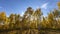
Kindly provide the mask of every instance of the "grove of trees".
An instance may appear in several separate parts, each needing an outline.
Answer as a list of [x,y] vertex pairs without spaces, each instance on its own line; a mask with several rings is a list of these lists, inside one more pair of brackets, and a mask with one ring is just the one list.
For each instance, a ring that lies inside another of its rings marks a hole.
[[42,12],[40,8],[35,11],[30,7],[29,6],[26,12],[25,12],[23,17],[21,16],[19,15],[21,14],[11,14],[8,18],[5,13],[6,12],[1,12],[0,15],[0,26],[1,24],[0,29],[2,28],[4,29],[17,28],[55,28],[53,29],[58,28],[60,28],[60,11],[56,9],[55,8],[53,12],[52,10],[49,14],[48,12],[48,16],[44,17]]

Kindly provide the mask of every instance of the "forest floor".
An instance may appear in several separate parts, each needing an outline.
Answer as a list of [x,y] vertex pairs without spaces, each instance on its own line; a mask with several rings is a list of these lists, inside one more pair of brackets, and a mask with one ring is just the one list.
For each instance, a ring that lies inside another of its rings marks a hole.
[[17,29],[19,30],[12,30],[6,31],[8,30],[3,31],[0,31],[0,34],[60,34],[60,30],[50,30],[46,29],[44,30],[32,29],[23,30],[19,29],[21,30]]

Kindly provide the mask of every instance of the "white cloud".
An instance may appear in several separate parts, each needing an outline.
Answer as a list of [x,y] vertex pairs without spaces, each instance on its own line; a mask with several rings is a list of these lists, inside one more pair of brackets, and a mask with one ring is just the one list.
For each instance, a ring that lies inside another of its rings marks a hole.
[[6,16],[9,17],[9,15]]
[[21,15],[22,17],[24,14],[24,12],[22,12]]
[[42,8],[47,9],[47,7],[48,3],[44,3],[41,7]]

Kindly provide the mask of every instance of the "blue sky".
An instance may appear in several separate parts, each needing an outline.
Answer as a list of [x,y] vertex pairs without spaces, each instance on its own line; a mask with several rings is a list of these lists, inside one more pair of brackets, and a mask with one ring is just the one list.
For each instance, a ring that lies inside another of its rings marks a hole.
[[37,8],[41,8],[42,12],[43,12],[44,16],[46,16],[48,12],[49,12],[55,8],[57,8],[57,2],[59,2],[60,0],[0,0],[0,12],[4,11],[4,13],[5,11],[7,16],[11,14],[12,13],[16,14],[14,13],[19,14],[24,15],[22,14],[26,11],[27,7],[32,7],[35,11]]

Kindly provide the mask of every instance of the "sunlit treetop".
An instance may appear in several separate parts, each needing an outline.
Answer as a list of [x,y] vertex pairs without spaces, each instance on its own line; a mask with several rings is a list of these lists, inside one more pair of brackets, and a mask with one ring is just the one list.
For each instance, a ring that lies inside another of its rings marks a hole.
[[58,6],[60,6],[60,2],[58,2]]
[[58,7],[60,10],[60,2],[58,2]]

